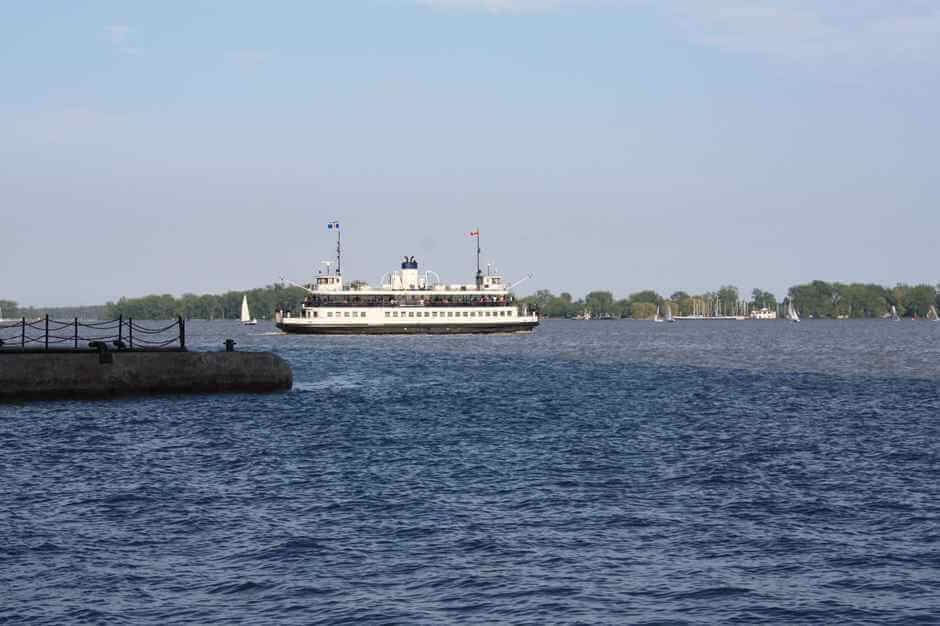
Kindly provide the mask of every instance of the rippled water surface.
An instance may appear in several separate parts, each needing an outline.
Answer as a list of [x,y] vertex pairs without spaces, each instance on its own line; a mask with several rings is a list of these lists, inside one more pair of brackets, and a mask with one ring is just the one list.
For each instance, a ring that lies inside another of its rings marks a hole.
[[0,622],[204,623],[443,622],[907,623],[940,621],[940,325],[927,322],[686,322],[677,324],[548,321],[532,334],[476,337],[304,337],[279,335],[269,323],[247,328],[232,322],[190,322],[190,346],[216,350],[230,336],[245,350],[275,350],[293,365],[295,390],[273,395],[147,396],[95,402],[0,404]]

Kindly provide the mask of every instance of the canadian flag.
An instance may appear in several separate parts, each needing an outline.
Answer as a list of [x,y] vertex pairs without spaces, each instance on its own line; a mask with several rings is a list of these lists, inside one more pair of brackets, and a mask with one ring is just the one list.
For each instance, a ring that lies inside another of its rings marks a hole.
[[479,230],[477,229],[478,230],[474,230],[469,233],[469,236],[479,236]]

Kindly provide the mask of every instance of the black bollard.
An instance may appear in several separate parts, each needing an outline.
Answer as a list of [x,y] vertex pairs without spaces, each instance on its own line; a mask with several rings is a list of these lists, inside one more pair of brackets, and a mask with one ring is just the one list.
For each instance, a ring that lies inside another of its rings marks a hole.
[[113,356],[111,352],[109,352],[107,344],[102,341],[92,341],[88,343],[89,347],[98,350],[99,364],[109,364],[113,363]]
[[234,351],[234,347],[237,343],[232,339],[226,339],[224,343],[225,343],[226,352],[232,352]]

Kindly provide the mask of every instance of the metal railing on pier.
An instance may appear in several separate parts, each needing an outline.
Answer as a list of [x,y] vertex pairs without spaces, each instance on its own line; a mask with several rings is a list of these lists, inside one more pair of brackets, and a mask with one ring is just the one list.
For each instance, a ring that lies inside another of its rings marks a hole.
[[0,352],[13,350],[56,351],[98,349],[119,350],[186,350],[185,333],[185,321],[180,317],[168,325],[161,327],[145,326],[132,318],[101,321],[61,320],[50,319],[48,315],[42,318],[0,321]]

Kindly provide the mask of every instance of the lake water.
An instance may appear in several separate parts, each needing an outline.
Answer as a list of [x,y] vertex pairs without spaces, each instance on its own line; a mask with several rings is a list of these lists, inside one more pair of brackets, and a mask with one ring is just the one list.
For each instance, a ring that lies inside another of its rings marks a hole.
[[940,622],[940,324],[925,322],[601,322],[547,321],[532,334],[496,336],[390,337],[281,336],[270,323],[189,322],[190,348],[218,350],[229,336],[244,350],[274,350],[294,367],[295,390],[273,395],[146,396],[105,401],[0,404],[0,622],[203,623],[466,622],[883,623]]

